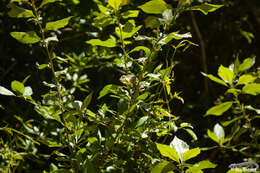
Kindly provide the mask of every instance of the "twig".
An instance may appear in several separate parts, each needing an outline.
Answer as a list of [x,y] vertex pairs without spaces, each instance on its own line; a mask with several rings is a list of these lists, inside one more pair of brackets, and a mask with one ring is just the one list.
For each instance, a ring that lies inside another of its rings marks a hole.
[[[196,19],[194,14],[191,10],[190,14],[191,14],[192,23],[196,33],[197,37],[199,38],[201,51],[202,61],[202,67],[204,72],[206,73],[208,72],[207,67],[207,59],[206,54],[205,43],[202,36],[196,21]],[[209,86],[208,79],[206,78],[204,78],[204,86],[207,93],[209,90]]]

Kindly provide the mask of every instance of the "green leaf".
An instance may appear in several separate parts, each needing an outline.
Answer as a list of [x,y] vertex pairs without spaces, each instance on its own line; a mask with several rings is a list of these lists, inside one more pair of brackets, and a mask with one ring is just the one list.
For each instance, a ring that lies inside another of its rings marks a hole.
[[119,8],[122,2],[122,0],[108,0],[108,4],[117,11],[118,9],[119,11]]
[[217,123],[214,127],[214,133],[215,133],[217,137],[219,142],[217,143],[222,143],[222,141],[223,141],[225,137],[225,133],[223,127]]
[[26,44],[33,44],[38,42],[42,39],[33,31],[28,31],[30,32],[11,32],[10,35],[14,38],[18,40],[20,42]]
[[62,2],[64,0],[43,0],[40,6],[41,9],[44,5],[51,3],[58,2]]
[[133,52],[143,50],[145,53],[147,58],[148,57],[149,57],[151,53],[150,49],[144,46],[138,46],[134,48],[134,49],[129,52],[129,54]]
[[150,16],[146,17],[144,21],[145,23],[145,28],[152,28],[150,29],[158,28],[160,26],[160,22],[158,18],[154,16]]
[[170,144],[171,147],[175,148],[175,149],[178,154],[179,158],[181,161],[181,162],[185,161],[183,159],[183,153],[184,153],[189,150],[189,148],[188,144],[180,139],[176,136],[175,136],[173,140]]
[[160,151],[161,155],[162,155],[171,159],[174,161],[178,162],[179,164],[179,158],[178,154],[175,149],[175,148],[172,147],[167,145],[156,143],[157,149]]
[[135,128],[136,126],[136,128],[141,126],[148,120],[148,116],[144,116],[140,118],[137,122]]
[[241,76],[240,76],[238,80],[237,85],[241,85],[254,82],[254,81],[258,78],[249,74],[245,74]]
[[195,164],[194,165],[194,166],[200,168],[200,169],[215,168],[216,166],[216,164],[214,164],[207,160],[204,160],[199,162]]
[[26,86],[23,93],[23,96],[31,96],[33,93],[32,88],[30,86]]
[[167,172],[171,171],[177,167],[170,162],[163,160],[162,162],[158,164],[152,169],[151,173],[169,173]]
[[116,85],[110,84],[108,85],[107,85],[100,91],[98,99],[99,99],[112,92],[113,93],[115,93],[115,90],[119,87]]
[[240,119],[243,119],[244,118],[243,114],[242,116],[236,117],[230,120],[222,122],[221,124],[226,127],[227,126],[234,122],[235,122]]
[[82,111],[86,108],[87,108],[91,101],[92,100],[93,92],[92,92],[84,99],[83,104],[81,107],[81,111]]
[[54,30],[62,28],[66,26],[69,22],[72,17],[71,15],[70,17],[69,17],[59,20],[52,22],[48,22],[46,25],[46,30]]
[[16,81],[12,81],[11,86],[12,90],[20,94],[24,94],[23,93],[25,90],[24,84],[20,82],[15,80]]
[[125,19],[129,18],[133,18],[138,17],[139,13],[139,10],[128,10],[128,11],[121,13],[121,16]]
[[173,32],[169,34],[167,36],[161,40],[160,41],[159,43],[164,45],[165,44],[169,43],[172,39],[178,40],[186,38],[190,38],[192,37],[191,33],[188,33],[190,32],[184,34],[180,34],[177,32]]
[[152,14],[162,14],[167,8],[167,4],[162,0],[152,0],[140,6],[137,7],[142,9],[142,11],[144,11],[145,13]]
[[184,128],[184,130],[188,132],[192,137],[195,141],[196,140],[198,139],[196,135],[193,130],[192,130],[188,128]]
[[246,94],[254,95],[255,96],[259,94],[260,94],[260,83],[254,83],[246,85],[242,88],[242,92]]
[[196,157],[199,153],[200,155],[200,148],[195,148],[191,149],[183,153],[183,160],[184,162],[190,159]]
[[147,93],[146,91],[145,93],[137,97],[136,100],[145,100],[149,95],[148,91]]
[[40,64],[42,65],[37,64],[37,68],[40,70],[47,68],[49,65],[47,64]]
[[201,71],[202,75],[205,75],[203,76],[207,77],[211,80],[222,85],[227,86],[227,84],[222,80],[210,74],[206,74],[202,72]]
[[219,143],[219,140],[215,133],[209,130],[207,130],[207,134],[211,139],[217,143]]
[[30,10],[26,10],[28,9],[21,8],[15,5],[15,4],[10,3],[6,6],[9,8],[11,8],[11,9],[8,13],[9,16],[15,18],[29,18],[34,17],[34,15],[32,11]]
[[205,116],[210,115],[220,116],[221,115],[225,112],[232,106],[233,102],[231,101],[227,102],[225,102],[211,108],[206,112]]
[[218,73],[219,77],[220,77],[225,81],[231,85],[234,77],[234,75],[233,71],[232,71],[228,68],[221,65],[218,70]]
[[240,64],[238,71],[241,72],[242,72],[250,68],[254,65],[255,61],[255,57],[251,58],[247,58],[241,63],[243,64]]
[[210,12],[213,12],[218,9],[222,7],[224,5],[217,5],[205,3],[203,4],[201,4],[201,5],[188,8],[188,10],[198,10],[202,12],[202,13],[206,15]]
[[111,38],[109,39],[104,41],[97,39],[92,39],[86,42],[87,43],[93,45],[107,47],[116,47],[116,40],[114,40]]
[[0,94],[2,95],[11,96],[15,96],[15,94],[9,90],[1,86],[0,87]]
[[119,27],[116,27],[115,30],[116,35],[120,38],[121,38],[121,33],[122,35],[122,39],[124,39],[132,37],[137,31],[141,29],[142,25],[136,27],[135,22],[134,20],[128,20],[128,21],[123,27],[122,32],[121,32]]

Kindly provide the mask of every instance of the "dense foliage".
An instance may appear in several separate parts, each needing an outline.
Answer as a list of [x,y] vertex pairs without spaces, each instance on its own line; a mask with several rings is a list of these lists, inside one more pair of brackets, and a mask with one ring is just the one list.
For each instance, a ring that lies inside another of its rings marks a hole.
[[[144,1],[132,0],[14,0],[3,0],[0,4],[0,55],[1,59],[0,72],[0,100],[1,121],[0,126],[0,172],[82,172],[86,173],[105,172],[149,172],[153,173],[180,172],[192,173],[209,172],[243,172],[247,166],[258,165],[260,154],[259,103],[260,85],[259,80],[260,74],[257,45],[260,23],[259,2],[252,0],[245,5],[243,1],[221,0],[148,0]],[[247,162],[236,170],[230,168],[240,162]]]

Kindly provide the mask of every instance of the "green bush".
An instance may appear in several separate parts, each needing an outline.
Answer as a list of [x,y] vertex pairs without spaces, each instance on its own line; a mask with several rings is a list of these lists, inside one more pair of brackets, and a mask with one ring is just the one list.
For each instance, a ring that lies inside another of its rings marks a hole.
[[[176,59],[176,54],[183,54],[193,47],[200,46],[191,40],[192,35],[184,26],[177,26],[181,16],[190,13],[195,27],[197,22],[192,11],[199,11],[206,15],[224,6],[207,3],[200,3],[183,0],[168,2],[161,0],[153,0],[135,3],[130,0],[108,0],[107,2],[95,0],[89,3],[89,8],[86,12],[78,11],[76,5],[81,1],[43,0],[14,0],[6,5],[8,15],[13,21],[13,27],[10,36],[23,44],[29,56],[40,56],[35,62],[37,67],[32,74],[19,81],[14,79],[11,83],[11,88],[0,86],[0,94],[16,98],[10,105],[2,104],[0,108],[12,115],[11,120],[7,119],[1,123],[0,130],[2,135],[0,142],[0,171],[5,172],[82,172],[86,173],[105,172],[180,172],[195,173],[202,172],[209,168],[214,171],[217,165],[213,157],[200,157],[200,152],[220,151],[226,157],[230,152],[238,153],[249,158],[256,163],[259,159],[259,135],[257,124],[259,117],[259,111],[251,101],[251,97],[260,95],[259,72],[249,70],[255,62],[255,58],[247,58],[241,64],[238,58],[229,68],[221,65],[218,70],[218,78],[209,74],[203,73],[207,78],[228,88],[225,94],[218,99],[217,104],[206,112],[205,116],[211,115],[220,116],[225,113],[229,113],[220,124],[216,122],[213,131],[209,130],[202,132],[219,145],[205,147],[204,142],[197,135],[192,121],[186,121],[182,115],[176,116],[175,106],[180,103],[185,104],[181,91],[176,88],[175,66],[179,63]],[[45,88],[39,88],[28,85],[30,78],[39,72],[39,83]],[[80,39],[72,44],[64,44],[64,41],[79,37],[86,34],[88,39]],[[228,127],[232,125],[231,130],[224,130],[223,126]],[[74,35],[70,36],[66,31],[73,31]],[[13,106],[18,107],[16,111],[11,111]],[[208,84],[205,79],[205,87],[207,91]],[[241,139],[242,135],[247,135],[245,140]],[[83,13],[86,18],[80,18]],[[202,39],[200,45],[203,50]],[[76,49],[84,51],[78,53]]]

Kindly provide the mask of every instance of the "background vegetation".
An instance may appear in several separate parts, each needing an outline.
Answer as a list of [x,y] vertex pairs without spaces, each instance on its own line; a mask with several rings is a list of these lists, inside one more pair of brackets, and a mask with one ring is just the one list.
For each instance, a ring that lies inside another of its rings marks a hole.
[[[0,172],[154,172],[231,172],[228,165],[248,161],[259,163],[259,138],[260,86],[259,81],[260,71],[259,67],[260,23],[260,2],[256,0],[245,1],[239,0],[153,0],[149,1],[127,0],[88,0],[1,0],[0,5],[0,111],[1,115],[0,128]],[[23,35],[23,32],[33,31],[37,36],[31,33]]]

